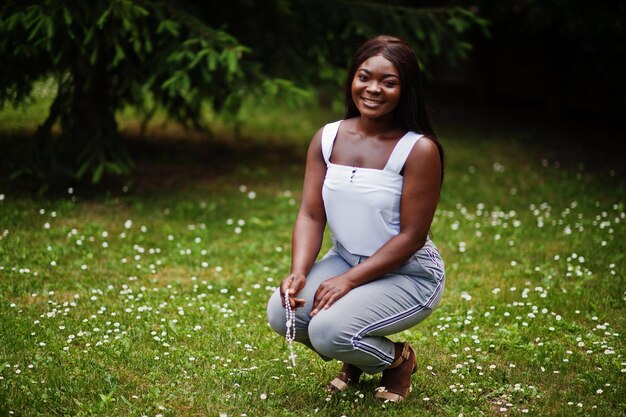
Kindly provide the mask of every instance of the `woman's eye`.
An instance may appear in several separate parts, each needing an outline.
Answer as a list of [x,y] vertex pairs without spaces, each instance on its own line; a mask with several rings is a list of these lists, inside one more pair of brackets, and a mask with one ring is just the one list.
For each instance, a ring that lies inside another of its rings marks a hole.
[[359,81],[366,81],[367,79],[367,77],[363,75],[359,75],[358,77]]

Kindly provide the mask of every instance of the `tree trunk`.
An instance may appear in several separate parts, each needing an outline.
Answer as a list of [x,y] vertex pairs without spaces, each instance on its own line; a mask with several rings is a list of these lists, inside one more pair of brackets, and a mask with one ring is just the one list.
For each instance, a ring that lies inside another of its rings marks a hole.
[[89,173],[93,174],[98,170],[102,170],[101,166],[114,158],[114,150],[121,145],[114,112],[116,107],[109,90],[111,85],[104,65],[90,65],[83,62],[77,65],[72,72],[73,88],[70,105],[65,108],[62,120],[63,138],[66,148],[65,157],[79,180]]

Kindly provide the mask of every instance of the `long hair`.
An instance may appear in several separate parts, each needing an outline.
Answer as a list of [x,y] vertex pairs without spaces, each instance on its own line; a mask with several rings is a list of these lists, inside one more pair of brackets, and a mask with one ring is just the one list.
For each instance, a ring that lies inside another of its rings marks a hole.
[[422,73],[415,52],[407,43],[396,37],[381,35],[368,40],[357,49],[348,72],[345,88],[345,119],[361,116],[353,100],[351,88],[355,73],[363,62],[373,56],[380,55],[392,62],[399,74],[401,89],[401,94],[399,103],[393,114],[395,123],[404,129],[422,134],[433,140],[437,146],[441,162],[441,179],[443,183],[444,165],[444,150],[435,132],[429,116],[422,86]]

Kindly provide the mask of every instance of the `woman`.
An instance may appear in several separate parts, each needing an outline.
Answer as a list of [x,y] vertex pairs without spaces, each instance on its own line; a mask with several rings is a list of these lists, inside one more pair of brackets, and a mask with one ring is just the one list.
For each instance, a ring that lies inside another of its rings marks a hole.
[[[308,346],[326,360],[335,359],[344,362],[341,371],[327,387],[330,393],[342,391],[357,383],[362,372],[373,374],[382,372],[381,384],[375,396],[393,402],[402,401],[411,390],[411,375],[417,370],[415,351],[406,343],[395,343],[385,337],[410,328],[427,317],[440,301],[445,281],[443,263],[428,234],[439,198],[443,174],[443,150],[435,135],[427,114],[420,82],[421,75],[417,59],[412,49],[399,38],[379,36],[365,42],[357,51],[349,71],[345,90],[346,110],[344,119],[324,126],[314,135],[308,150],[301,205],[293,230],[291,271],[269,301],[267,311],[270,324],[277,333],[285,335],[285,298],[295,310],[296,340]],[[333,248],[316,263],[327,221],[332,232]]]

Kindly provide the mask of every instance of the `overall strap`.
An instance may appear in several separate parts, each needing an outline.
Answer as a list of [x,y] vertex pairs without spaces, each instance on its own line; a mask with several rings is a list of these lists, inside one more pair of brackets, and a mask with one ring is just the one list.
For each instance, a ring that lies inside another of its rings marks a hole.
[[399,140],[391,154],[387,163],[384,169],[385,171],[389,171],[399,175],[404,167],[406,160],[414,145],[423,135],[410,131]]
[[322,152],[325,161],[327,165],[330,163],[330,158],[333,146],[338,130],[340,124],[342,120],[338,120],[338,121],[331,123],[325,125],[323,129],[321,142]]

